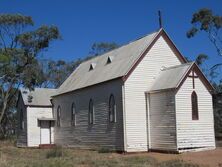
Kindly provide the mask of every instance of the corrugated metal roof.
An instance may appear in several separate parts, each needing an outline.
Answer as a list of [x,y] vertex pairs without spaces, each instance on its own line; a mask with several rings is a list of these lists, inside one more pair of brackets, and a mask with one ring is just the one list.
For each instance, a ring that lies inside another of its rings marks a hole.
[[[127,74],[127,73],[145,50],[150,44],[155,37],[160,31],[149,34],[149,35],[146,36],[114,50],[97,57],[94,58],[80,64],[78,68],[69,76],[59,88],[55,95],[55,96],[61,94],[65,93],[79,89],[97,84],[103,82],[121,77]],[[112,62],[107,64],[107,59],[112,56]],[[94,69],[90,70],[89,71],[90,67],[91,64],[95,64]]]
[[194,63],[192,62],[193,63],[188,63],[180,65],[174,66],[167,68],[163,69],[159,74],[156,79],[151,88],[148,92],[151,92],[163,90],[177,88],[180,83],[187,73]]
[[51,102],[50,101],[52,95],[55,94],[56,90],[57,89],[40,88],[35,88],[35,90],[34,91],[30,91],[27,89],[21,88],[23,89],[20,89],[21,94],[25,105],[30,106],[52,106]]

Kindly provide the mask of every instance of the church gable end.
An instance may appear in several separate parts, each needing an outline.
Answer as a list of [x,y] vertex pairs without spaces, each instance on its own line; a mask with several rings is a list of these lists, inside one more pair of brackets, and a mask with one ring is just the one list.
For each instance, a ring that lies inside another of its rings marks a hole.
[[194,149],[215,148],[214,129],[213,113],[212,98],[212,94],[213,88],[210,83],[206,79],[202,72],[201,72],[196,64],[193,64],[191,69],[187,73],[181,82],[177,89],[176,93],[175,98],[177,129],[177,140],[178,150],[181,152],[185,150]]
[[[167,44],[167,47],[172,51],[172,55],[176,56],[180,62],[181,64],[186,63],[187,63],[187,61],[180,52],[176,46],[164,30],[165,29],[160,29],[160,31],[159,32],[151,42],[150,44],[142,54],[139,58],[133,65],[127,73],[123,78],[124,81],[127,80],[127,79],[135,69],[138,65],[148,53],[157,42],[159,40],[162,38],[163,39],[165,44]],[[159,48],[161,52],[161,50],[164,48]],[[164,57],[163,58],[164,60]]]
[[140,57],[127,74],[124,78],[125,94],[125,108],[126,130],[126,141],[127,151],[144,151],[148,149],[148,145],[147,124],[147,105],[145,93],[146,91],[150,90],[151,87],[156,79],[162,68],[167,68],[185,63],[184,57],[180,56],[179,51],[174,48],[173,44],[168,38],[166,33],[162,30],[161,30],[146,50]]

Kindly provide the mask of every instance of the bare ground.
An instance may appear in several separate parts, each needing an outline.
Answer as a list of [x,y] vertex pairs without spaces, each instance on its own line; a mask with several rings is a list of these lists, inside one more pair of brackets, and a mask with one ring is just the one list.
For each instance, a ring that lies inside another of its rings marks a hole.
[[208,151],[194,152],[190,152],[179,154],[172,154],[154,153],[147,153],[147,156],[150,156],[160,161],[166,161],[170,160],[179,159],[183,160],[186,162],[188,162],[205,166],[216,167],[218,167],[220,164],[220,167],[222,167],[222,148],[216,148],[218,149]]

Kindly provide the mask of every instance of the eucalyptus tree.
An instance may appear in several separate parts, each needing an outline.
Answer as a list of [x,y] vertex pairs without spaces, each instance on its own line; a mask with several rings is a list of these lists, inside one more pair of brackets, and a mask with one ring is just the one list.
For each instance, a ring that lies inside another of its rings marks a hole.
[[2,126],[2,121],[5,116],[7,116],[7,112],[10,105],[10,103],[15,96],[17,92],[19,87],[22,86],[31,89],[38,83],[39,75],[39,70],[36,69],[38,62],[38,55],[43,51],[47,49],[52,41],[60,38],[59,29],[55,26],[48,26],[44,25],[34,30],[34,22],[30,16],[26,16],[19,14],[0,14],[0,127],[1,133],[4,133]]
[[[206,35],[209,40],[210,43],[214,46],[217,56],[219,56],[219,61],[214,64],[213,66],[209,67],[207,68],[209,69],[204,68],[205,71],[208,71],[208,77],[212,79],[212,83],[213,81],[219,74],[219,77],[221,77],[220,71],[222,70],[222,20],[222,16],[214,14],[212,10],[205,8],[203,8],[193,14],[191,21],[192,26],[188,32],[187,33],[187,37],[190,38],[194,37],[201,32]],[[211,57],[205,54],[201,54],[197,56],[196,61],[199,65],[203,65],[204,61]],[[213,84],[215,85],[219,88],[222,84],[222,78],[220,78],[218,84]]]

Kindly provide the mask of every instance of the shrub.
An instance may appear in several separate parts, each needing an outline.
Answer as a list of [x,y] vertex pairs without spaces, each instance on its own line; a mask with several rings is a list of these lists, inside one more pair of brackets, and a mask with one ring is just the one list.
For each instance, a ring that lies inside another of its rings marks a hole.
[[50,158],[61,157],[63,156],[63,151],[61,146],[57,146],[53,148],[48,151],[46,155],[46,158]]
[[98,153],[109,153],[114,152],[108,148],[102,147],[98,150]]

